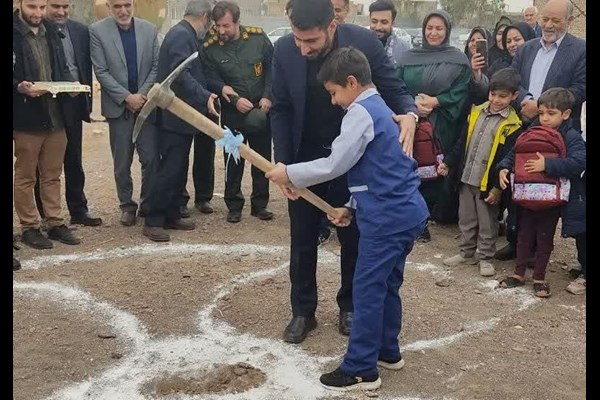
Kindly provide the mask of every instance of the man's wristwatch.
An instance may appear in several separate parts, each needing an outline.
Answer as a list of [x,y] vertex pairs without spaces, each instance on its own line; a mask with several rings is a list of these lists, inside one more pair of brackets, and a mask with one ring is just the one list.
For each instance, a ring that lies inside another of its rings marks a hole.
[[415,122],[418,123],[419,121],[419,117],[416,113],[412,112],[408,112],[405,114],[413,116],[415,118]]

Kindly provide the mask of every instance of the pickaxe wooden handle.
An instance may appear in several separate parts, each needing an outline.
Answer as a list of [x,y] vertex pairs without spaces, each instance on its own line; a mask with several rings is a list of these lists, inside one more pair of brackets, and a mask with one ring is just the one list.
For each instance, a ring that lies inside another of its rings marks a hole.
[[[218,140],[224,137],[224,132],[221,127],[180,99],[176,97],[170,86],[185,68],[198,57],[198,52],[195,52],[177,66],[163,82],[154,84],[147,96],[147,100],[137,116],[131,140],[136,141],[143,124],[152,111],[157,107],[167,110],[214,139]],[[275,165],[257,153],[245,144],[241,144],[238,148],[241,156],[263,172],[269,172]],[[295,188],[296,193],[327,214],[335,218],[340,218],[341,214],[322,199],[309,190]]]
[[[206,134],[216,140],[223,138],[224,134],[223,128],[219,127],[217,124],[177,97],[174,98],[166,109],[180,118]],[[267,172],[272,169],[275,165],[245,144],[241,143],[238,148],[241,156],[263,172]],[[296,193],[327,214],[333,217],[337,218],[341,215],[332,206],[308,189],[294,188]]]

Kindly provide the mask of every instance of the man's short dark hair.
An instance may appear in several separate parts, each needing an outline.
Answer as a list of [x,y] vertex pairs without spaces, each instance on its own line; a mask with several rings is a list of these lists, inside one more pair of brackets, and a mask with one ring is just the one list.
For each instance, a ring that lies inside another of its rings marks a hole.
[[499,70],[493,74],[490,80],[489,91],[503,90],[508,91],[512,93],[518,92],[521,83],[521,79],[519,74],[517,70],[511,67],[507,67]]
[[573,94],[569,89],[556,87],[555,88],[551,88],[542,93],[537,102],[539,108],[542,104],[548,108],[557,109],[563,112],[567,110],[572,110],[575,102],[575,98]]
[[315,28],[326,29],[334,19],[334,15],[333,6],[330,0],[293,0],[291,5],[292,11],[290,17],[290,21],[294,27],[303,31]]
[[358,49],[351,47],[342,47],[334,50],[328,55],[317,75],[317,79],[322,83],[331,82],[339,85],[345,87],[347,86],[347,78],[351,75],[355,77],[360,84],[364,86],[372,83],[371,76],[371,72],[368,60],[364,54]]
[[384,11],[391,11],[392,19],[392,21],[394,21],[396,17],[397,13],[396,7],[395,6],[391,0],[377,0],[369,5],[369,15],[373,12]]
[[240,15],[240,9],[237,3],[232,1],[222,0],[223,1],[218,1],[215,5],[212,10],[211,17],[215,22],[224,17],[227,12],[231,13],[233,22],[236,23],[239,21]]

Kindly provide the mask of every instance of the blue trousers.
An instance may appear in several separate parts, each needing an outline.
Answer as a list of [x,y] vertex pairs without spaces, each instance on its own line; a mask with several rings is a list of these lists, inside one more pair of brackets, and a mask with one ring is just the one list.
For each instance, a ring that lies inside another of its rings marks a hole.
[[353,303],[354,307],[353,322],[348,344],[348,348],[340,369],[348,375],[371,376],[379,374],[376,365],[379,358],[392,360],[399,359],[400,353],[398,338],[401,329],[402,309],[399,290],[402,285],[406,258],[413,248],[414,242],[425,227],[425,221],[412,228],[392,235],[380,236],[360,236],[358,256],[353,282]]

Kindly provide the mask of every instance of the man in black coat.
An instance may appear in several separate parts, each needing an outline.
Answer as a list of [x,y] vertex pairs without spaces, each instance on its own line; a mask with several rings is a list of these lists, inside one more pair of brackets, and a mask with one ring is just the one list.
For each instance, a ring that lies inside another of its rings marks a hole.
[[[158,110],[158,125],[160,129],[157,141],[160,158],[155,183],[150,191],[149,209],[146,215],[143,234],[153,241],[170,241],[170,236],[164,229],[191,230],[195,229],[194,223],[182,219],[180,203],[187,176],[188,159],[193,137],[203,133],[178,117],[165,110]],[[165,37],[160,49],[158,65],[158,81],[162,82],[179,64],[199,49],[198,38],[204,37],[210,25],[211,6],[209,0],[190,0],[186,7],[183,20],[171,28]],[[176,96],[203,114],[209,113],[215,114],[214,101],[217,97],[208,85],[199,57],[191,63],[179,76],[171,86]]]
[[[288,6],[293,33],[280,38],[276,43],[273,57],[271,125],[276,161],[288,164],[312,160],[328,156],[331,151],[331,143],[339,134],[344,110],[331,104],[331,96],[317,80],[316,75],[327,54],[336,47],[352,46],[362,51],[369,61],[374,83],[385,101],[397,115],[395,119],[401,126],[400,138],[402,147],[407,154],[412,155],[413,141],[417,118],[415,104],[403,81],[399,79],[380,42],[372,32],[352,24],[335,24],[332,3],[326,0],[293,0]],[[304,200],[288,202],[291,238],[290,273],[291,287],[292,319],[284,331],[284,341],[292,343],[300,343],[305,339],[308,332],[316,327],[317,289],[316,275],[318,230],[321,214],[319,210]],[[353,318],[352,283],[358,250],[358,228],[353,221],[348,227],[336,228],[341,246],[341,286],[337,296],[337,302],[340,310],[338,328],[341,334],[349,335]],[[310,187],[313,192],[326,199],[335,207],[343,206],[350,198],[345,175],[331,181]],[[279,186],[286,197],[291,188]]]
[[[67,147],[65,152],[64,163],[66,201],[71,218],[71,224],[79,224],[89,226],[96,226],[101,225],[103,219],[89,215],[86,197],[84,193],[85,177],[82,161],[82,121],[90,123],[90,115],[92,108],[92,95],[80,95],[75,97],[65,97],[65,129],[67,137]],[[69,19],[70,5],[70,0],[48,0],[45,19],[56,24],[63,46],[65,54],[65,60],[69,73],[69,81],[77,81],[86,85],[92,86],[92,68],[89,43],[90,43],[88,26]],[[39,212],[43,214],[41,199],[39,195],[39,185],[36,183],[36,200]]]
[[[57,240],[63,243],[73,245],[79,244],[80,240],[64,224],[62,213],[60,178],[67,140],[64,127],[66,105],[64,101],[67,95],[63,94],[53,97],[46,90],[37,88],[34,82],[45,81],[61,81],[68,80],[68,76],[63,47],[55,25],[43,20],[47,0],[22,0],[13,16],[13,51],[15,55],[13,77],[13,133],[15,161],[14,166],[14,205],[22,230],[22,239],[28,246],[38,249],[52,248],[53,244],[49,239]],[[44,204],[45,218],[48,229],[48,238],[42,234],[40,228],[40,218],[33,199],[34,187],[38,170]]]

